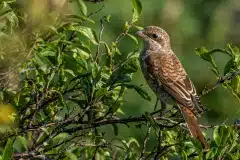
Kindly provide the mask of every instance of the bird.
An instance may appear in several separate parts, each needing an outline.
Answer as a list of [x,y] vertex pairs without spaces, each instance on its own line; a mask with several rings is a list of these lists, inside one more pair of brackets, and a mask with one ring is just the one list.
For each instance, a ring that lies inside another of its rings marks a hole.
[[193,138],[198,139],[201,143],[204,150],[209,150],[209,145],[203,134],[198,122],[198,117],[203,113],[204,109],[200,101],[200,99],[193,84],[183,66],[171,48],[170,38],[166,31],[161,28],[157,26],[148,26],[143,29],[136,32],[137,36],[144,40],[144,45],[143,49],[140,54],[139,58],[141,69],[145,79],[150,87],[157,96],[159,100],[165,104],[177,105],[181,112],[184,118],[190,133]]

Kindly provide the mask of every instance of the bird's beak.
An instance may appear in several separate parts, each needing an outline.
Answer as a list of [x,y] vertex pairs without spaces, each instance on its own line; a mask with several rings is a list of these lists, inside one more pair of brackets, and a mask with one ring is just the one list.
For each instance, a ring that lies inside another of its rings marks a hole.
[[143,30],[140,30],[136,32],[136,36],[137,34],[138,36],[143,38],[144,37],[146,36],[143,34]]

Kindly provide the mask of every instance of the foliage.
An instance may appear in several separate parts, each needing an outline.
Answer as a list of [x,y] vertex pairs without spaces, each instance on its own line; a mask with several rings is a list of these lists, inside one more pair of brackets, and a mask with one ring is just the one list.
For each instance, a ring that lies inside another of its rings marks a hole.
[[[32,19],[32,13],[23,9],[25,5],[17,3],[13,0],[1,1],[1,30],[0,34],[1,48],[1,59],[4,64],[10,64],[2,75],[0,98],[2,104],[9,105],[18,111],[11,115],[10,121],[14,120],[13,124],[1,133],[2,148],[1,153],[1,159],[6,160],[11,158],[60,159],[153,159],[165,159],[177,157],[184,159],[194,158],[199,159],[240,159],[239,129],[233,126],[220,125],[216,126],[202,126],[208,129],[214,128],[213,134],[210,140],[211,147],[209,151],[203,152],[200,143],[189,136],[182,118],[177,109],[173,108],[169,110],[158,110],[151,113],[146,113],[137,117],[126,117],[127,113],[123,112],[121,108],[124,102],[123,97],[126,90],[132,89],[144,99],[148,101],[152,99],[142,87],[132,83],[132,75],[139,70],[138,59],[138,48],[129,49],[128,54],[124,57],[119,47],[122,41],[128,37],[135,46],[139,40],[131,33],[142,27],[136,25],[140,18],[142,7],[140,0],[131,0],[133,8],[132,13],[132,19],[126,22],[120,34],[110,44],[102,38],[106,32],[104,26],[114,20],[109,15],[105,15],[97,22],[90,18],[100,12],[103,8],[90,13],[84,1],[80,0],[72,0],[68,5],[78,5],[82,14],[66,14],[56,9],[47,10],[45,14],[40,14],[38,18]],[[197,54],[203,59],[211,63],[213,72],[219,77],[218,85],[222,85],[231,91],[235,96],[239,97],[239,72],[239,48],[229,44],[226,49],[209,51],[204,48],[196,49]],[[136,136],[123,139],[118,135],[121,124],[125,124],[130,127],[135,126],[142,132],[147,126],[148,131],[143,143],[136,140]],[[218,51],[228,54],[231,58],[224,69],[225,76],[221,76],[212,54]],[[151,132],[156,140],[155,146],[151,149],[146,148],[147,140]],[[114,136],[109,136],[103,126],[113,127]],[[92,28],[93,24],[100,27],[99,33]],[[9,79],[14,79],[18,82],[10,82]],[[121,61],[118,56],[123,56]],[[134,125],[129,126],[129,122]],[[15,83],[13,88],[11,84]]]

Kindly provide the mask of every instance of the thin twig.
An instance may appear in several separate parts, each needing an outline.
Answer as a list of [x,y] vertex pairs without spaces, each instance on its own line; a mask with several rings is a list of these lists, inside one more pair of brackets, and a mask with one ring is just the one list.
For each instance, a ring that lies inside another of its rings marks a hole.
[[217,82],[212,88],[208,89],[204,89],[201,94],[200,97],[205,95],[208,94],[208,93],[213,91],[218,87],[225,82],[225,81],[230,80],[239,75],[240,75],[240,69],[236,70],[238,71],[227,73],[225,76],[221,77],[220,78]]
[[141,152],[139,160],[143,160],[147,145],[147,141],[149,140],[149,135],[151,131],[151,128],[153,127],[149,126],[148,125],[148,129],[145,137],[143,143],[143,148]]
[[97,52],[95,58],[95,62],[97,62],[99,57],[100,52],[100,48],[101,44],[102,36],[104,30],[103,19],[106,17],[103,17],[100,21],[101,31],[100,29],[99,36],[99,43],[97,47]]
[[[139,160],[143,160],[147,145],[147,141],[149,140],[149,136],[151,131],[152,126],[149,124],[148,123],[148,127],[146,135],[143,142],[143,148],[141,152]],[[154,107],[154,112],[155,112],[157,108],[158,102],[159,101],[157,97]]]
[[105,6],[106,5],[102,5],[101,8],[94,12],[91,13],[86,17],[89,18],[94,15],[100,13],[98,12],[102,11]]
[[[79,126],[74,128],[61,128],[61,131],[64,132],[73,133],[77,131],[82,130],[94,128],[110,124],[125,124],[135,122],[140,122],[147,121],[146,117],[144,116],[136,116],[138,117],[133,117],[118,119],[109,119],[103,120],[96,122],[89,123],[88,121],[78,121],[74,119],[67,119],[64,121],[58,122],[54,122],[46,124],[39,126],[35,126],[24,129],[24,130],[20,132],[23,133],[31,131],[38,130],[42,128],[54,126],[73,124],[77,124],[81,126]],[[163,120],[168,122],[174,125],[186,126],[186,124],[181,122],[178,122],[166,117],[160,116],[159,115],[155,116],[158,112],[156,111],[149,114],[152,115],[154,120]],[[172,129],[172,126],[166,125],[162,125],[161,123],[161,127],[165,127],[167,128],[171,127]]]

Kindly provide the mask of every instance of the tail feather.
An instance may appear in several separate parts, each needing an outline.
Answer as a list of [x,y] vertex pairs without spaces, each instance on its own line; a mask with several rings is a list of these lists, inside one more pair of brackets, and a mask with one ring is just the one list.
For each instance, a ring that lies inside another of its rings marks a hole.
[[178,105],[183,114],[185,120],[187,124],[189,130],[192,136],[193,137],[197,139],[202,143],[204,150],[208,150],[209,149],[209,145],[207,141],[202,133],[202,131],[198,123],[198,121],[196,117],[191,110],[186,107],[183,106],[179,104]]

